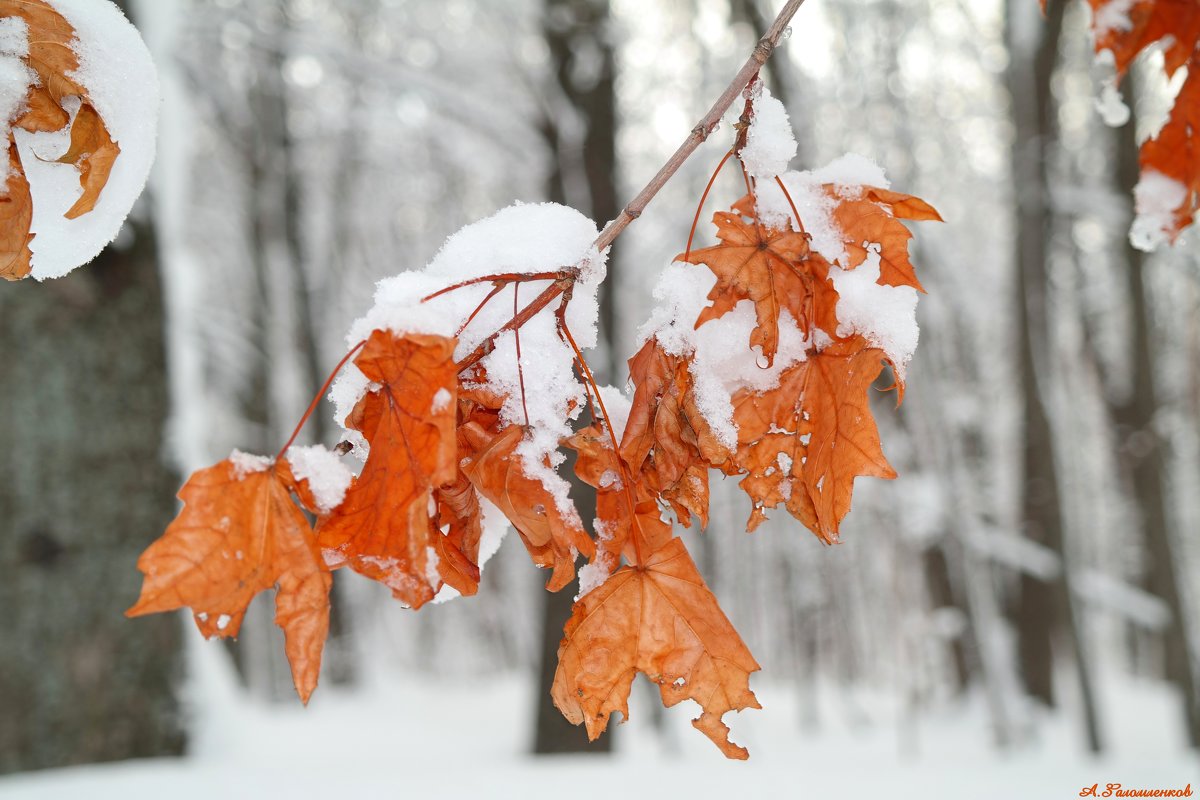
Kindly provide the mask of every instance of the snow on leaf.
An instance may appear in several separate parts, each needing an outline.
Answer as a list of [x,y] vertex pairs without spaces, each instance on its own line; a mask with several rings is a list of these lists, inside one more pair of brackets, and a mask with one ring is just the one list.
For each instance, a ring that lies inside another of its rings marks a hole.
[[354,363],[380,389],[363,397],[346,422],[361,433],[372,446],[361,475],[347,491],[343,502],[317,525],[321,548],[332,551],[351,569],[388,586],[396,597],[415,609],[432,599],[438,587],[430,586],[427,569],[428,551],[436,531],[430,510],[434,489],[456,480],[455,403],[449,403],[439,411],[432,411],[432,399],[438,390],[456,391],[458,369],[453,359],[455,340],[440,336],[416,334],[402,336],[375,330]]
[[703,712],[692,724],[706,735],[731,759],[746,759],[749,752],[728,740],[729,729],[721,718],[726,712],[761,707],[749,687],[749,675],[760,668],[705,584],[680,539],[674,537],[640,566],[620,569],[576,603],[559,648],[559,662],[552,689],[554,702],[570,723],[584,724],[592,740],[605,730],[613,711],[628,719],[628,697],[634,676],[640,671],[659,686],[663,703],[669,707],[689,698],[698,702]]
[[284,462],[267,470],[243,471],[230,459],[194,473],[178,494],[185,505],[163,535],[141,555],[137,567],[146,575],[138,602],[125,613],[132,617],[190,606],[200,631],[207,637],[237,637],[246,608],[255,595],[278,585],[275,619],[286,635],[286,651],[298,695],[306,703],[317,683],[322,652],[329,625],[329,591],[332,579],[322,560],[307,520],[290,498],[291,478]]
[[516,453],[525,433],[520,425],[501,426],[494,413],[489,420],[471,419],[459,429],[463,470],[478,492],[501,510],[517,530],[536,565],[553,570],[546,589],[557,592],[575,578],[574,562],[577,551],[589,557],[594,553],[593,543],[584,531],[577,514],[566,514],[560,508],[555,498],[541,480],[527,475],[524,460]]
[[829,263],[809,248],[808,237],[794,231],[765,227],[752,218],[749,222],[739,213],[717,212],[714,216],[721,244],[679,256],[676,260],[705,265],[717,275],[717,282],[709,295],[711,305],[700,314],[696,327],[732,311],[742,299],[754,302],[758,325],[752,330],[749,345],[760,347],[768,365],[772,364],[779,345],[779,319],[784,310],[803,325],[813,324],[836,336],[836,293],[827,280]]
[[116,235],[145,183],[154,155],[158,92],[153,63],[136,30],[109,0],[0,0],[0,115],[11,154],[3,174],[7,191],[0,198],[6,233],[0,248],[0,276],[11,280],[31,276],[40,279],[58,277],[95,257]]
[[734,398],[735,418],[739,427],[739,446],[735,463],[747,476],[740,485],[755,503],[748,529],[754,529],[765,517],[763,509],[785,504],[788,511],[828,544],[838,541],[839,524],[851,507],[854,477],[867,476],[891,479],[897,476],[883,455],[877,429],[869,407],[869,389],[881,371],[885,356],[880,350],[867,348],[860,336],[835,343],[784,373],[778,388],[764,393],[744,392]]
[[1141,175],[1135,192],[1136,216],[1129,237],[1136,248],[1149,251],[1164,243],[1174,243],[1183,229],[1193,222],[1200,207],[1200,3],[1177,0],[1088,0],[1093,12],[1093,29],[1096,53],[1107,58],[1110,52],[1118,80],[1125,75],[1139,54],[1157,45],[1163,49],[1163,68],[1168,78],[1185,65],[1189,70],[1166,123],[1158,134],[1142,144],[1140,152]]

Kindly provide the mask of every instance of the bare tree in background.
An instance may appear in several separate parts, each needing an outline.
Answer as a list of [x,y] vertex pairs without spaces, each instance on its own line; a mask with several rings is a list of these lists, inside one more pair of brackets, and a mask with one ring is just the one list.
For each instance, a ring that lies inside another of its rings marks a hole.
[[130,218],[119,239],[87,267],[59,280],[6,285],[0,295],[0,443],[0,571],[0,703],[0,773],[181,753],[184,730],[175,691],[182,676],[179,617],[171,615],[131,622],[122,613],[137,597],[140,578],[134,566],[140,553],[173,517],[178,477],[165,467],[164,434],[169,405],[163,336],[164,322],[154,227],[147,220]]

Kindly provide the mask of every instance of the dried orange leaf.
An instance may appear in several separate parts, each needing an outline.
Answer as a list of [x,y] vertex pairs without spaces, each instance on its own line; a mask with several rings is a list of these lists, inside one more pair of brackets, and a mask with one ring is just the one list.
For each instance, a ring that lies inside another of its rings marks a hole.
[[239,454],[235,461],[228,459],[192,475],[178,494],[185,506],[160,538],[139,557],[138,567],[145,575],[141,596],[127,614],[132,617],[190,606],[199,628],[206,637],[236,637],[249,602],[257,593],[277,586],[275,622],[285,631],[287,655],[298,695],[306,702],[317,684],[322,651],[328,630],[330,575],[323,562],[306,518],[290,498],[290,471],[273,462]]
[[837,542],[840,523],[851,507],[854,477],[867,476],[891,479],[897,476],[884,456],[869,404],[869,388],[881,372],[885,357],[881,350],[868,348],[860,337],[835,343],[782,373],[778,388],[764,393],[745,391],[734,397],[734,418],[739,428],[738,466],[748,474],[741,485],[755,503],[749,526],[751,530],[764,519],[763,509],[785,504],[788,510],[826,543]]
[[516,450],[524,435],[524,430],[515,424],[497,431],[475,419],[460,427],[459,433],[462,452],[462,469],[478,492],[499,508],[514,526],[536,564],[553,570],[546,589],[557,592],[575,578],[575,556],[580,553],[590,557],[593,553],[593,546],[573,508],[568,511],[559,508],[556,499],[540,480],[529,476]]
[[722,718],[727,711],[761,707],[749,687],[749,675],[760,668],[706,586],[680,539],[672,539],[647,559],[642,567],[624,567],[576,603],[559,649],[559,662],[552,689],[554,703],[572,724],[584,724],[592,740],[605,730],[613,711],[628,719],[628,696],[635,674],[641,672],[658,685],[664,705],[670,707],[688,698],[697,701],[703,712],[692,724],[708,736],[728,758],[746,759],[749,752],[729,741],[729,730]]
[[432,599],[437,589],[430,581],[430,549],[434,543],[435,488],[456,480],[455,439],[457,368],[453,356],[455,340],[438,336],[411,334],[402,337],[376,329],[354,362],[367,378],[381,387],[363,397],[347,421],[370,443],[370,452],[361,475],[347,491],[344,501],[318,524],[319,541],[328,562],[335,566],[347,565],[357,572],[387,585],[400,600],[415,609]]

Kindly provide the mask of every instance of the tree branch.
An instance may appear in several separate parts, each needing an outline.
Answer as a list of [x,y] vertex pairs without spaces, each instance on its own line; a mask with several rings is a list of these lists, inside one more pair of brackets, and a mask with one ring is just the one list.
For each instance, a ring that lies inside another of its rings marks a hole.
[[[649,182],[624,208],[619,216],[607,224],[594,243],[597,250],[604,251],[641,214],[661,189],[716,128],[733,102],[756,77],[775,49],[804,0],[787,0],[777,17],[759,41],[750,56],[707,113],[692,130],[688,137]],[[522,325],[547,306],[577,279],[577,269],[571,268],[566,276],[555,281],[511,320],[484,340],[479,346],[459,362],[460,372],[469,368],[493,351],[498,335]]]

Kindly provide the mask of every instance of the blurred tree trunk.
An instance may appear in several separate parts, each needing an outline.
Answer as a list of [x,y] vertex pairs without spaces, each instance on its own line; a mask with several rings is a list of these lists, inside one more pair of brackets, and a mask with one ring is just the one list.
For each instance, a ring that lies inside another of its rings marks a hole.
[[4,445],[0,468],[0,572],[0,720],[0,773],[180,753],[184,737],[174,688],[181,675],[180,620],[170,615],[128,621],[122,614],[137,598],[142,578],[135,565],[139,553],[160,534],[174,514],[177,479],[163,464],[164,434],[169,402],[165,363],[163,300],[158,277],[154,230],[149,223],[128,222],[118,246],[110,246],[96,261],[61,280],[0,285],[0,402],[0,440]]
[[163,530],[174,514],[177,479],[163,464],[163,435],[169,407],[163,336],[164,321],[153,230],[147,223],[127,223],[120,247],[110,247],[93,263],[58,281],[0,286],[0,404],[0,442],[4,443],[0,464],[0,572],[0,731],[0,772],[181,753],[183,737],[174,687],[181,675],[180,618],[169,614],[129,621],[122,614],[138,596],[141,577],[135,566],[139,554]]
[[1056,470],[1054,433],[1047,407],[1053,367],[1048,354],[1052,340],[1048,306],[1051,233],[1054,216],[1049,202],[1049,163],[1056,137],[1055,106],[1051,84],[1058,58],[1058,45],[1063,25],[1065,0],[1052,0],[1040,25],[1026,0],[1007,0],[1007,14],[1010,61],[1008,76],[1015,133],[1013,148],[1013,189],[1016,201],[1016,275],[1020,370],[1024,422],[1021,520],[1024,536],[1058,555],[1061,570],[1051,579],[1022,570],[1013,615],[1017,630],[1021,674],[1029,694],[1051,706],[1055,705],[1053,644],[1064,631],[1078,679],[1089,746],[1095,752],[1101,748],[1090,668],[1076,603],[1070,591],[1070,559],[1064,539],[1064,511]]
[[[1165,636],[1166,676],[1182,693],[1187,730],[1192,746],[1200,745],[1200,713],[1194,668],[1189,652],[1189,630],[1193,621],[1182,598],[1176,568],[1176,526],[1172,525],[1171,498],[1167,478],[1169,451],[1155,423],[1160,404],[1157,394],[1152,311],[1146,285],[1144,255],[1124,237],[1127,286],[1133,339],[1131,350],[1133,371],[1130,395],[1121,402],[1110,402],[1112,416],[1118,430],[1119,463],[1123,465],[1146,546],[1145,588],[1165,601],[1172,615]],[[1131,197],[1139,176],[1138,146],[1133,120],[1117,130],[1117,187],[1122,197]],[[1125,82],[1128,105],[1135,106],[1135,82],[1131,79]]]
[[[544,33],[556,79],[548,92],[548,109],[542,130],[555,160],[547,189],[549,200],[579,207],[601,226],[619,214],[616,179],[616,148],[615,59],[610,39],[608,0],[546,0]],[[555,594],[546,593],[542,624],[539,689],[534,748],[535,753],[601,753],[611,750],[611,732],[589,746],[584,728],[570,725],[554,705],[550,695],[563,628],[571,613],[573,590],[569,587]],[[615,326],[613,295],[615,264],[609,259],[610,278],[600,286],[600,341],[596,360],[590,365],[602,383],[624,372],[623,364],[618,364],[608,339]],[[584,522],[589,528],[595,513],[595,491],[573,477],[572,492]]]

